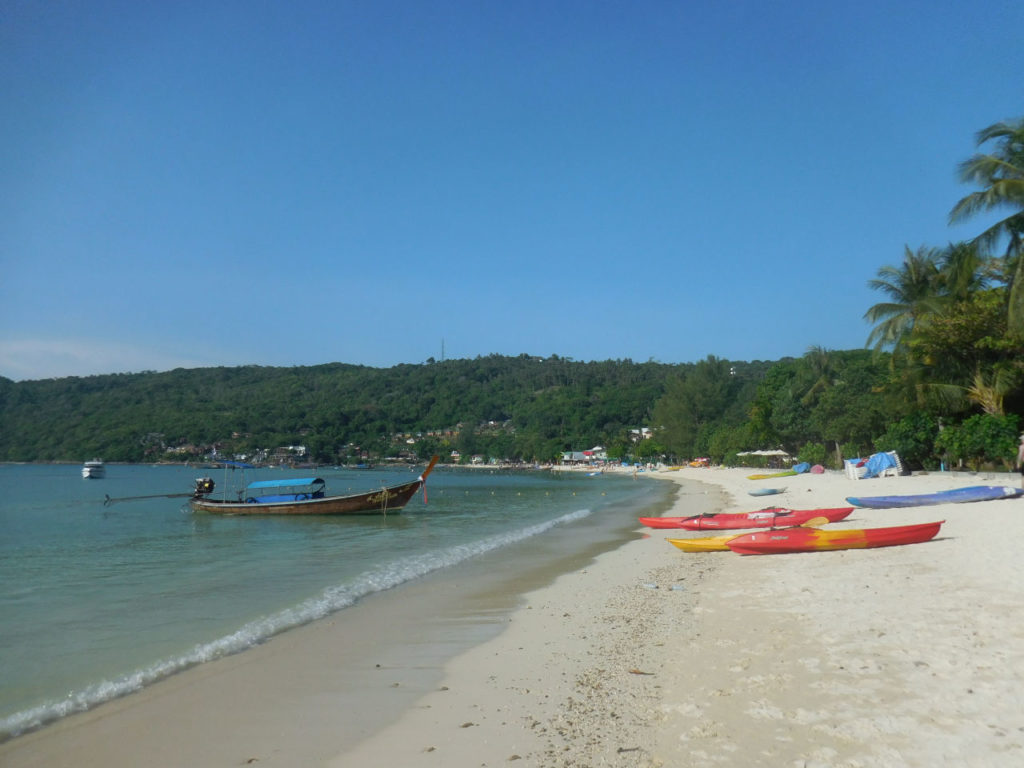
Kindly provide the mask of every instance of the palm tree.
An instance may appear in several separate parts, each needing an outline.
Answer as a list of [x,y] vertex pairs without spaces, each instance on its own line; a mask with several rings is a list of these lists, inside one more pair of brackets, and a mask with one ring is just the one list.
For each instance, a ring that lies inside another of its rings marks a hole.
[[1011,213],[982,232],[975,240],[981,246],[990,251],[1004,238],[1007,243],[1005,257],[1007,264],[1007,274],[1011,275],[1008,315],[1008,328],[1010,332],[1024,334],[1024,260],[1021,256],[1024,245],[1024,118],[1013,121],[996,123],[980,131],[976,138],[978,147],[992,140],[997,145],[991,154],[976,154],[959,165],[959,175],[962,182],[975,184],[983,188],[966,196],[955,205],[949,215],[950,223],[961,222],[979,213],[1009,208]]
[[881,291],[889,296],[891,301],[875,304],[865,313],[864,318],[875,326],[868,337],[867,345],[879,350],[889,347],[895,349],[904,345],[917,320],[927,314],[938,311],[942,305],[942,278],[939,264],[940,252],[933,248],[920,247],[915,253],[905,246],[904,261],[899,267],[887,265],[878,269],[877,278],[868,281],[869,288]]
[[804,356],[812,382],[802,396],[800,401],[802,405],[808,406],[813,405],[817,398],[831,387],[835,378],[835,362],[834,357],[828,349],[820,346],[810,346]]
[[980,369],[975,373],[974,378],[970,385],[966,390],[966,398],[977,405],[987,414],[1001,416],[1005,414],[1004,407],[1005,396],[1013,391],[1019,375],[1013,368],[1005,367],[995,367],[987,377]]
[[941,275],[941,292],[952,302],[968,300],[975,293],[986,288],[992,275],[992,267],[981,253],[977,241],[950,243],[941,253],[939,266]]
[[985,413],[996,416],[1005,415],[1004,403],[1006,396],[1014,391],[1020,378],[1019,372],[1012,366],[1003,365],[991,368],[987,374],[980,366],[976,368],[972,378],[965,384],[930,382],[921,385],[922,391],[933,404],[943,410],[957,412],[965,410],[965,406],[977,406]]

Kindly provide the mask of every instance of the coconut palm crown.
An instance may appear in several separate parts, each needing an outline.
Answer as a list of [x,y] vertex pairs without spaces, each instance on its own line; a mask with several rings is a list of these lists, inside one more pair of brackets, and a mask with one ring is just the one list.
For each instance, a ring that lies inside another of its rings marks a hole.
[[1011,275],[1008,315],[1008,327],[1011,332],[1024,334],[1024,260],[1021,256],[1024,245],[1024,118],[1012,121],[995,123],[980,131],[976,137],[978,147],[991,141],[996,144],[990,154],[978,153],[961,163],[958,168],[960,180],[982,187],[960,200],[949,214],[950,223],[959,223],[980,213],[1009,209],[1011,213],[983,231],[974,240],[982,247],[991,251],[1002,241],[1006,242],[1007,273]]
[[886,265],[878,269],[877,278],[868,281],[869,288],[883,292],[891,301],[874,304],[863,317],[874,326],[866,343],[876,349],[897,348],[905,343],[917,320],[924,315],[937,311],[941,304],[941,275],[939,265],[940,253],[937,249],[922,247],[915,252],[905,245],[904,262],[899,266]]

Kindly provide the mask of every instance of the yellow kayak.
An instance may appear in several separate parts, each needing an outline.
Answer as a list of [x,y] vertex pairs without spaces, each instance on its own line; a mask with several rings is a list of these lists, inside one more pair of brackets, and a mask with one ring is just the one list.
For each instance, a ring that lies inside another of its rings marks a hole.
[[[693,552],[728,551],[732,548],[728,544],[733,540],[749,534],[741,533],[735,533],[717,536],[694,538],[669,538],[665,540],[684,552]],[[773,528],[769,533],[783,532],[804,529],[818,531],[818,526],[826,524],[831,521],[826,517],[821,516],[810,519],[798,526],[778,529]]]
[[665,540],[685,552],[730,551],[727,542],[742,534],[730,534],[720,536],[696,538],[673,539],[673,537]]
[[754,474],[747,476],[747,479],[756,480],[760,480],[792,476],[799,474],[793,470],[787,470],[779,472],[767,474]]

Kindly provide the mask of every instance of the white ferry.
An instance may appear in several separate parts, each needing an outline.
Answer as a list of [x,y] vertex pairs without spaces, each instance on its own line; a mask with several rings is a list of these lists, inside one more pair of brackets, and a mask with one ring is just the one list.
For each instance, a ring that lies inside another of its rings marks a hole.
[[81,470],[83,478],[91,478],[96,479],[105,477],[105,467],[102,460],[94,459],[94,460],[85,462]]

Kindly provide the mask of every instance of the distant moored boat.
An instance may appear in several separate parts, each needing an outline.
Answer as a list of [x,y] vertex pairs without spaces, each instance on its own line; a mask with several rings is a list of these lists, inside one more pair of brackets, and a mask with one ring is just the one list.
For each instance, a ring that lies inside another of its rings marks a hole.
[[86,461],[83,465],[81,471],[83,478],[92,479],[97,479],[105,477],[105,466],[102,460],[96,459],[90,461]]

